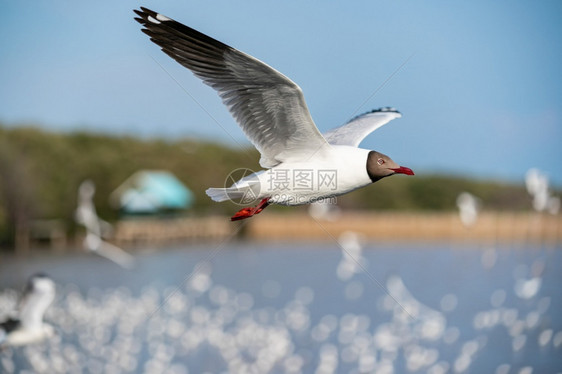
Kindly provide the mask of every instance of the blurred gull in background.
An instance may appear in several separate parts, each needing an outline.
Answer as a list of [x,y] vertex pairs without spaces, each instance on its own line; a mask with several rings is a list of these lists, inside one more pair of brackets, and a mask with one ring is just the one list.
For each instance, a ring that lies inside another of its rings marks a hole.
[[385,300],[388,309],[393,310],[398,321],[405,324],[411,325],[413,334],[419,339],[426,339],[432,341],[442,338],[446,325],[446,319],[443,313],[433,309],[417,300],[405,285],[402,279],[398,276],[390,276],[387,281],[387,289],[392,300]]
[[132,268],[134,263],[134,258],[129,254],[120,248],[105,241],[102,238],[111,228],[110,224],[100,219],[97,215],[93,199],[95,192],[95,185],[91,180],[87,180],[81,183],[78,193],[78,206],[76,210],[75,218],[77,223],[83,225],[86,229],[86,236],[84,240],[84,247],[90,251],[106,258],[125,268]]
[[475,223],[478,217],[478,214],[481,208],[481,204],[479,199],[473,195],[467,192],[463,192],[459,194],[456,201],[461,221],[466,228],[472,227]]
[[347,281],[351,279],[353,275],[361,272],[361,266],[365,267],[367,260],[362,255],[364,239],[361,235],[352,231],[345,231],[338,237],[338,242],[342,251],[342,258],[338,265],[336,270],[338,278],[343,281]]
[[545,260],[538,259],[533,262],[530,271],[527,265],[524,264],[520,265],[514,269],[514,276],[516,279],[514,286],[514,292],[519,298],[526,299],[531,299],[537,295],[541,287],[543,280],[542,280],[546,265]]
[[308,210],[309,215],[314,219],[324,221],[332,222],[336,221],[340,218],[341,214],[341,210],[336,203],[331,202],[330,199],[323,199],[318,201],[317,201],[310,204]]
[[43,317],[47,308],[51,305],[55,297],[55,284],[50,278],[42,274],[37,274],[30,278],[20,301],[16,314],[0,324],[0,348],[8,346],[20,346],[39,342],[54,335],[54,330],[52,326],[43,322]]
[[535,168],[530,168],[526,174],[525,179],[526,186],[528,193],[533,197],[533,208],[538,212],[548,212],[554,215],[558,214],[560,207],[560,197],[552,196],[549,187],[549,181],[547,176],[539,170]]

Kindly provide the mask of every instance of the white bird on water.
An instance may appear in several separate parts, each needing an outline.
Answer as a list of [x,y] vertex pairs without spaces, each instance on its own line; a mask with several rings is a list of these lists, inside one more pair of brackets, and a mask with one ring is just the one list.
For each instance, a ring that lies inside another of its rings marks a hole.
[[82,225],[86,228],[86,236],[84,240],[84,247],[90,251],[108,259],[125,268],[132,268],[134,264],[134,257],[129,254],[120,248],[107,242],[102,239],[103,235],[103,231],[102,227],[110,227],[109,223],[102,220],[98,217],[93,200],[95,192],[95,186],[92,181],[86,180],[80,184],[78,194],[78,204],[75,215],[76,222]]
[[43,274],[36,274],[30,278],[20,301],[16,315],[1,323],[0,324],[0,348],[11,346],[20,346],[39,342],[54,335],[54,328],[50,325],[43,322],[44,313],[54,300],[55,296],[55,284],[50,278]]
[[215,202],[252,197],[261,202],[255,207],[243,208],[230,219],[237,220],[248,218],[259,213],[270,204],[293,205],[307,204],[325,198],[341,195],[375,182],[385,177],[399,173],[413,175],[413,171],[394,162],[390,157],[375,151],[357,148],[361,141],[371,132],[392,120],[402,115],[392,108],[383,108],[358,116],[342,126],[332,130],[322,135],[311,118],[301,88],[284,75],[257,59],[154,11],[142,7],[134,12],[140,17],[135,19],[145,27],[142,31],[167,54],[192,72],[205,83],[216,90],[229,110],[249,139],[261,154],[260,165],[267,169],[253,174],[238,181],[228,188],[209,188],[206,192]]

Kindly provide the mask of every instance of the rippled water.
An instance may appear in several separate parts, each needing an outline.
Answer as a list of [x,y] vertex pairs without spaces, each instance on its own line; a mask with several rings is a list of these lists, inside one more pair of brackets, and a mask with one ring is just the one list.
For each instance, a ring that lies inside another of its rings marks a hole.
[[351,234],[340,238],[344,251],[334,243],[261,243],[231,243],[226,246],[194,245],[138,254],[138,267],[132,270],[124,270],[102,258],[86,254],[35,256],[31,259],[3,258],[0,264],[0,317],[14,307],[20,290],[28,276],[38,271],[47,272],[57,283],[57,299],[46,314],[46,320],[57,328],[57,336],[50,341],[22,348],[10,348],[0,353],[0,372],[91,373],[369,373],[550,373],[562,371],[562,248],[495,247],[474,245],[422,244],[395,244],[363,243]]

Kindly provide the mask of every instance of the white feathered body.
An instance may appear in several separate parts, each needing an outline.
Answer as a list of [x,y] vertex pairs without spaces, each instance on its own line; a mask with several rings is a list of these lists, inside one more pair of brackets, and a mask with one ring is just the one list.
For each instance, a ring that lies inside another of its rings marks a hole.
[[245,199],[247,203],[269,197],[269,203],[284,205],[303,205],[319,200],[347,193],[356,189],[372,183],[367,173],[366,164],[369,150],[348,146],[333,145],[329,147],[329,151],[320,150],[307,160],[286,161],[270,169],[261,171],[246,177],[235,183],[229,188],[212,188],[206,191],[213,200],[218,201]]

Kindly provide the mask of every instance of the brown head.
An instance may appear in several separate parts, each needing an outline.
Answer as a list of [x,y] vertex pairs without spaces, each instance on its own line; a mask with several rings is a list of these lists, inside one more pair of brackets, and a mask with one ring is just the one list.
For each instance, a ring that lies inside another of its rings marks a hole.
[[374,151],[370,151],[368,155],[366,167],[369,176],[373,183],[385,177],[393,175],[399,173],[409,175],[414,175],[414,172],[409,168],[401,166],[396,163],[389,157],[381,153]]

